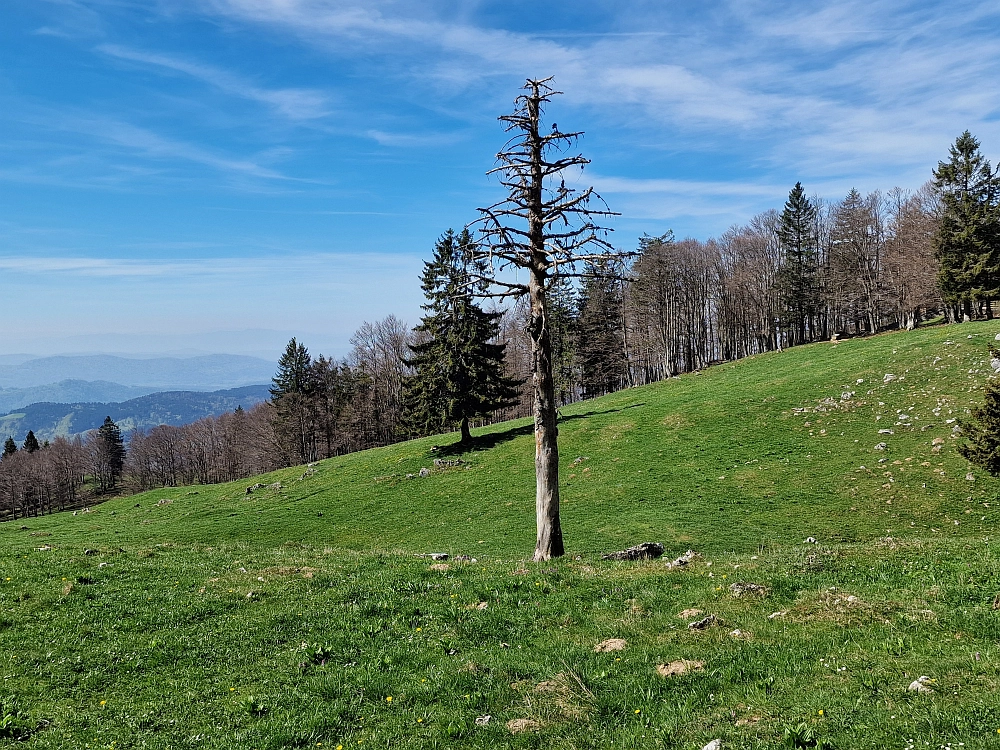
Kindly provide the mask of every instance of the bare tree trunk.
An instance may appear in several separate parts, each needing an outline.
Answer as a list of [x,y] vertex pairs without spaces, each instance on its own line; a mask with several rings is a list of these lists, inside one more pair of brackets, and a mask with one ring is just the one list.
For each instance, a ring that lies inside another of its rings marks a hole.
[[557,438],[558,431],[552,365],[551,341],[549,334],[543,274],[532,269],[529,291],[531,307],[530,333],[532,342],[534,399],[536,491],[536,511],[537,533],[534,561],[546,560],[564,555],[564,548],[559,513],[558,457]]
[[467,416],[463,416],[461,423],[461,437],[460,442],[463,444],[469,444],[472,442],[472,438],[470,428],[469,419]]

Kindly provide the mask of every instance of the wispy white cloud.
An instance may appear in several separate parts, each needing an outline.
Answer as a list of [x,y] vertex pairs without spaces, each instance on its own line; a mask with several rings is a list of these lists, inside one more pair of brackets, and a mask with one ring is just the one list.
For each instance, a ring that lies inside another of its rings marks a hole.
[[295,88],[267,88],[256,85],[233,73],[213,66],[193,62],[173,56],[146,52],[112,44],[104,44],[97,47],[100,52],[116,58],[185,74],[212,86],[225,93],[267,105],[280,114],[292,120],[311,120],[327,116],[330,112],[329,97],[324,93],[313,89]]

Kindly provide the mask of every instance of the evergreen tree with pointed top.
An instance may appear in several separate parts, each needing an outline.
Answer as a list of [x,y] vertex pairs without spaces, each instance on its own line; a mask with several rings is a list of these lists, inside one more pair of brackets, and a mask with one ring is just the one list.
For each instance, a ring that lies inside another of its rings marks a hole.
[[[986,380],[984,387],[984,403],[972,410],[971,419],[958,421],[968,441],[958,446],[959,454],[974,464],[984,469],[993,476],[1000,476],[1000,377],[992,376]],[[990,358],[1000,357],[1000,352],[990,344]]]
[[6,458],[11,455],[17,452],[18,448],[12,436],[8,436],[4,444],[2,458]]
[[518,381],[504,376],[503,367],[506,344],[493,343],[499,331],[500,314],[482,310],[472,299],[474,268],[472,257],[473,240],[467,229],[456,235],[450,228],[435,243],[433,258],[425,263],[421,281],[427,303],[421,306],[427,312],[416,329],[424,340],[410,347],[413,355],[408,363],[415,371],[405,384],[404,395],[405,421],[413,434],[431,434],[457,425],[461,431],[461,443],[471,442],[470,422],[516,403]]
[[286,462],[303,464],[316,459],[315,411],[312,403],[315,388],[312,357],[305,346],[293,337],[287,345],[285,351],[279,359],[277,371],[272,380],[270,391],[275,409],[274,426],[281,442]]
[[100,492],[105,493],[114,489],[123,471],[126,451],[120,428],[108,415],[102,425],[97,430],[90,433],[87,440],[87,448],[90,460],[91,469],[98,482]]
[[36,452],[40,447],[39,443],[33,431],[29,430],[22,447],[23,450],[30,454]]
[[801,182],[797,182],[791,191],[781,214],[777,234],[783,256],[777,282],[786,313],[786,322],[792,344],[800,344],[816,337],[821,301],[819,258],[819,242],[816,221],[818,211],[806,196]]
[[1000,296],[1000,177],[981,153],[979,142],[967,129],[949,149],[949,161],[939,163],[933,174],[935,187],[941,200],[941,216],[934,238],[934,250],[939,263],[939,285],[951,319],[961,321],[963,313],[973,317],[972,302],[976,300],[986,302],[986,317],[992,317],[989,301]]

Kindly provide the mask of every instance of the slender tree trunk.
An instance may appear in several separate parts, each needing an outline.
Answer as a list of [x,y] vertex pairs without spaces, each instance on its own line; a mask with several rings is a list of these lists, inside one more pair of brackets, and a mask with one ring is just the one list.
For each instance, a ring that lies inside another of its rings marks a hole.
[[552,355],[545,300],[544,277],[541,272],[532,269],[530,283],[531,323],[530,332],[532,343],[535,438],[536,446],[535,464],[536,472],[536,510],[537,534],[534,561],[540,561],[564,555],[564,549],[559,512],[557,425],[556,405],[552,372]]
[[469,419],[467,416],[463,416],[461,423],[461,437],[460,442],[463,444],[471,444],[472,438],[470,430]]

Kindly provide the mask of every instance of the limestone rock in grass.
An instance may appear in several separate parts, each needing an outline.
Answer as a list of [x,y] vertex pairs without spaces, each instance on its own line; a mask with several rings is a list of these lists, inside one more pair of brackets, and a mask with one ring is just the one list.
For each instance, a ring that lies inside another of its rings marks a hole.
[[451,460],[436,458],[432,461],[435,467],[443,468],[454,467],[461,465],[464,463],[462,459],[458,458]]
[[535,720],[527,718],[518,718],[507,721],[506,728],[513,734],[518,734],[526,732],[538,732],[541,728],[541,724]]
[[734,638],[740,640],[750,640],[753,634],[748,631],[743,630],[738,628],[730,631],[729,635]]
[[429,476],[430,475],[430,471],[428,468],[424,467],[420,469],[419,474],[420,478],[425,478]]
[[476,726],[486,726],[490,723],[491,719],[491,715],[483,715],[485,716],[480,716],[475,719]]
[[895,380],[896,380],[896,375],[891,373],[886,373],[883,379],[883,383],[887,384]]
[[713,614],[710,614],[705,617],[688,625],[688,629],[701,631],[721,624],[721,620]]
[[874,450],[878,451],[882,451],[886,450],[888,444],[884,442],[880,442],[874,446]]
[[255,484],[247,487],[246,490],[247,495],[251,494],[257,490],[265,487],[265,485],[261,483],[255,483]]
[[95,549],[85,549],[84,554],[88,556],[93,556],[99,554],[97,550]]
[[758,596],[763,597],[767,595],[768,591],[766,587],[760,584],[745,582],[738,582],[730,585],[730,590],[733,596],[739,598],[745,596]]
[[627,647],[627,641],[619,638],[609,638],[594,646],[594,652],[600,653],[622,651]]
[[922,675],[912,682],[910,684],[907,689],[909,691],[924,694],[930,694],[935,692],[929,685],[934,681],[926,675]]
[[1000,594],[997,594],[993,601],[992,606],[993,611],[1000,611]]
[[681,619],[690,619],[698,616],[703,614],[703,610],[695,608],[688,608],[678,613],[677,617]]
[[880,434],[889,435],[894,435],[894,430],[890,429],[881,429],[877,432]]
[[990,365],[994,372],[1000,372],[1000,359],[994,357],[990,359]]
[[704,662],[696,660],[679,659],[666,664],[661,664],[657,666],[656,671],[662,677],[667,678],[676,676],[680,676],[689,672],[702,670],[704,666]]
[[715,739],[702,748],[702,750],[722,750],[722,744],[721,739]]
[[667,569],[673,569],[686,566],[699,556],[699,554],[693,550],[689,550],[682,555],[667,564]]
[[601,560],[616,560],[629,561],[658,558],[663,554],[664,548],[661,543],[653,542],[646,542],[630,547],[627,549],[603,555]]
[[426,553],[415,555],[418,557],[426,558],[430,558],[435,561],[445,561],[449,559],[449,553],[442,553]]

